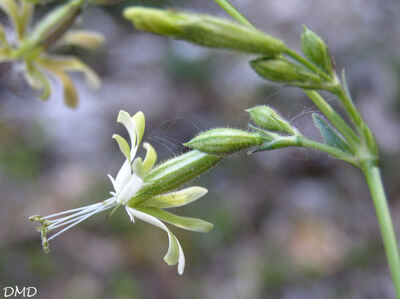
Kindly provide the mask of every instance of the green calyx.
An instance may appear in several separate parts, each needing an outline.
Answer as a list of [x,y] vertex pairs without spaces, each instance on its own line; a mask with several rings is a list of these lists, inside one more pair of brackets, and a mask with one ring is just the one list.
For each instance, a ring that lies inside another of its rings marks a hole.
[[296,129],[291,126],[288,121],[287,121],[276,111],[269,107],[264,105],[260,105],[246,110],[250,115],[251,120],[257,125],[262,128],[268,130],[276,131],[286,133],[292,135],[296,134]]
[[132,7],[124,10],[124,17],[132,22],[137,29],[153,33],[170,36],[177,39],[181,39],[202,46],[213,48],[221,48],[235,50],[248,53],[257,53],[271,56],[275,56],[284,50],[284,43],[280,40],[270,36],[258,30],[220,18],[205,15],[185,13],[169,10],[164,10],[141,7]]
[[307,89],[318,89],[330,91],[334,90],[336,87],[333,83],[327,82],[319,76],[303,66],[292,62],[284,58],[275,58],[263,57],[251,61],[250,64],[255,72],[262,77],[273,82],[282,83]]
[[128,202],[128,206],[136,206],[150,198],[164,193],[172,191],[185,184],[202,174],[214,166],[223,159],[223,156],[211,155],[196,150],[192,150],[162,163],[144,175],[143,179],[144,181],[144,185],[138,193]]
[[255,133],[237,129],[225,128],[217,128],[201,133],[187,143],[183,144],[186,146],[209,154],[216,155],[228,155],[255,146],[262,144],[262,138],[260,133]]
[[334,76],[332,65],[332,61],[327,47],[324,41],[315,33],[307,28],[308,27],[303,26],[303,32],[301,36],[301,42],[302,50],[306,57],[317,66],[322,70],[332,77]]

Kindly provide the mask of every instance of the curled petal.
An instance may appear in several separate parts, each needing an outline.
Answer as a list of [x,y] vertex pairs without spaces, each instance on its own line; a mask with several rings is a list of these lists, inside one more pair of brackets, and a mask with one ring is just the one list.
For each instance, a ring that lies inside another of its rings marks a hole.
[[131,215],[160,228],[167,232],[169,241],[169,247],[167,253],[164,257],[164,259],[168,265],[174,265],[178,262],[178,272],[180,275],[183,273],[185,265],[185,259],[183,251],[179,242],[175,236],[167,227],[167,226],[155,217],[152,216],[145,213],[129,207],[126,207],[127,212]]
[[26,1],[22,1],[21,6],[20,22],[21,24],[21,33],[22,35],[26,34],[27,31],[31,23],[33,15],[34,9],[34,4],[29,2],[25,0]]
[[23,34],[23,23],[21,19],[20,13],[20,9],[18,6],[17,2],[13,0],[1,0],[0,3],[0,8],[6,13],[19,37],[17,38],[21,38]]
[[111,137],[114,139],[115,139],[118,144],[121,151],[124,155],[128,161],[131,161],[130,153],[130,149],[129,145],[125,139],[119,135],[117,134],[115,134]]
[[143,162],[141,158],[139,157],[133,161],[132,166],[134,173],[140,177],[143,177]]
[[103,44],[105,40],[103,35],[93,31],[85,30],[71,30],[64,35],[62,39],[58,42],[57,46],[66,46],[71,45],[78,46],[85,49],[89,50],[93,50],[99,47]]
[[88,84],[90,88],[97,89],[100,85],[100,79],[96,73],[89,67],[78,58],[72,56],[50,55],[43,55],[37,59],[40,64],[45,66],[59,69],[64,71],[71,72],[82,72],[85,76]]
[[179,216],[157,208],[151,208],[136,206],[135,209],[139,210],[147,214],[149,214],[163,221],[167,222],[180,228],[192,231],[201,232],[205,233],[209,231],[213,228],[213,224],[198,218],[185,217]]
[[43,100],[47,100],[50,97],[51,93],[51,87],[49,81],[43,73],[32,64],[26,64],[26,68],[25,77],[30,86],[35,89],[40,90],[41,90],[41,94],[40,98]]
[[139,142],[139,131],[137,125],[138,122],[132,117],[130,115],[128,112],[121,110],[118,115],[117,122],[118,122],[124,125],[128,132],[131,140],[131,158],[133,158],[136,154]]
[[157,160],[157,154],[154,148],[148,143],[144,143],[143,146],[146,150],[147,151],[146,154],[143,164],[143,172],[146,173],[152,169]]
[[170,208],[183,206],[188,204],[204,196],[208,192],[205,188],[194,186],[196,187],[191,187],[187,188],[174,192],[166,193],[161,195],[155,196],[144,201],[141,206],[157,208]]
[[72,81],[68,75],[63,71],[55,67],[49,66],[45,66],[50,73],[59,79],[59,80],[63,87],[64,99],[65,104],[69,107],[74,108],[76,108],[78,103],[78,95],[76,91],[75,87]]
[[135,123],[137,131],[138,140],[137,142],[139,145],[141,141],[144,133],[145,127],[145,117],[143,113],[143,112],[140,111],[136,113],[132,118]]

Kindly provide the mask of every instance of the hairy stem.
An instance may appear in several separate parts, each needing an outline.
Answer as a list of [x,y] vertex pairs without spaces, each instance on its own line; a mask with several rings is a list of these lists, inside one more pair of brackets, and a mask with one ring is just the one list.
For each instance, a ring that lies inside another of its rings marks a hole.
[[386,197],[381,178],[379,167],[370,161],[366,161],[361,164],[361,168],[366,178],[375,208],[378,220],[389,267],[393,282],[395,287],[397,299],[400,299],[400,260],[397,242],[395,233]]
[[337,158],[347,162],[353,166],[357,166],[357,162],[354,156],[346,153],[339,149],[333,147],[326,144],[315,141],[307,138],[303,136],[297,136],[297,146],[299,146],[311,148],[316,149],[331,155]]

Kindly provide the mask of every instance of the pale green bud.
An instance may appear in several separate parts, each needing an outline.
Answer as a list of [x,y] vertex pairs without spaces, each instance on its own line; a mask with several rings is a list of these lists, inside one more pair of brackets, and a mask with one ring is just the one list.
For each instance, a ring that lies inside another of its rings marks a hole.
[[223,156],[211,155],[195,150],[193,150],[166,161],[156,167],[144,175],[144,185],[141,189],[131,200],[128,205],[133,206],[137,205],[149,198],[174,190],[184,184],[189,182],[195,178],[208,170],[222,160]]
[[268,106],[261,105],[246,110],[250,115],[251,120],[260,127],[264,129],[282,132],[287,133],[291,135],[294,135],[296,131],[286,120],[282,118],[280,114]]
[[250,62],[251,66],[257,74],[266,79],[271,81],[296,86],[307,89],[313,89],[334,90],[334,85],[324,82],[321,78],[302,66],[291,62],[285,59],[277,58],[278,59],[264,58],[258,58]]
[[260,133],[255,133],[237,129],[225,128],[217,128],[201,133],[187,143],[183,144],[186,146],[209,154],[218,155],[228,155],[253,146],[259,145],[263,142]]
[[330,75],[333,76],[332,63],[330,55],[327,47],[324,41],[315,33],[307,28],[308,27],[303,26],[303,32],[301,36],[301,40],[302,50],[306,57],[317,66]]
[[281,52],[284,48],[284,43],[280,40],[272,37],[258,30],[220,18],[204,15],[184,13],[170,10],[164,10],[140,7],[132,7],[124,10],[124,17],[132,22],[137,29],[158,34],[170,36],[177,39],[182,39],[205,47],[230,49],[250,53],[258,53],[270,56],[275,56]]

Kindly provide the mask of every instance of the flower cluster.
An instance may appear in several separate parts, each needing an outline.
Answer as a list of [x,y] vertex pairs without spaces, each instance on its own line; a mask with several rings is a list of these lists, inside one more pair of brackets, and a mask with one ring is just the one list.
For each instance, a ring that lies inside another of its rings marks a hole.
[[61,47],[72,45],[91,50],[97,48],[104,42],[104,38],[99,34],[91,31],[81,30],[68,30],[75,20],[86,0],[72,0],[51,11],[46,15],[31,29],[31,24],[35,6],[32,1],[18,0],[0,0],[0,7],[7,15],[11,25],[11,29],[4,27],[0,24],[0,63],[13,63],[17,71],[21,71],[26,80],[31,87],[41,92],[40,99],[45,100],[51,96],[51,87],[49,79],[53,77],[59,80],[63,87],[64,101],[68,107],[76,107],[78,102],[77,92],[72,81],[67,72],[82,72],[85,76],[90,87],[97,88],[100,84],[100,80],[96,73],[78,58],[73,56],[51,54],[51,50]]
[[[136,218],[149,223],[162,229],[167,233],[169,241],[169,247],[164,259],[169,265],[178,264],[178,273],[182,275],[185,265],[185,258],[181,245],[175,236],[163,222],[164,221],[184,229],[200,232],[207,232],[213,227],[211,223],[195,218],[177,216],[163,209],[182,206],[192,202],[204,196],[208,191],[204,188],[195,186],[176,191],[171,190],[180,186],[193,178],[194,171],[188,172],[186,165],[200,165],[203,172],[222,158],[211,156],[195,151],[170,159],[154,168],[157,158],[156,150],[148,143],[142,144],[147,152],[144,159],[135,156],[144,134],[145,124],[144,114],[139,112],[132,116],[124,111],[119,111],[117,122],[123,124],[128,131],[131,145],[120,135],[114,134],[113,137],[117,142],[121,151],[126,158],[115,179],[109,175],[114,189],[111,193],[112,197],[104,201],[87,206],[58,213],[43,217],[38,215],[30,217],[31,220],[40,222],[42,226],[38,229],[41,233],[43,248],[45,252],[49,252],[49,241],[81,222],[96,214],[113,208],[115,209],[122,205],[133,223]],[[54,230],[59,230],[51,236],[47,235]]]

